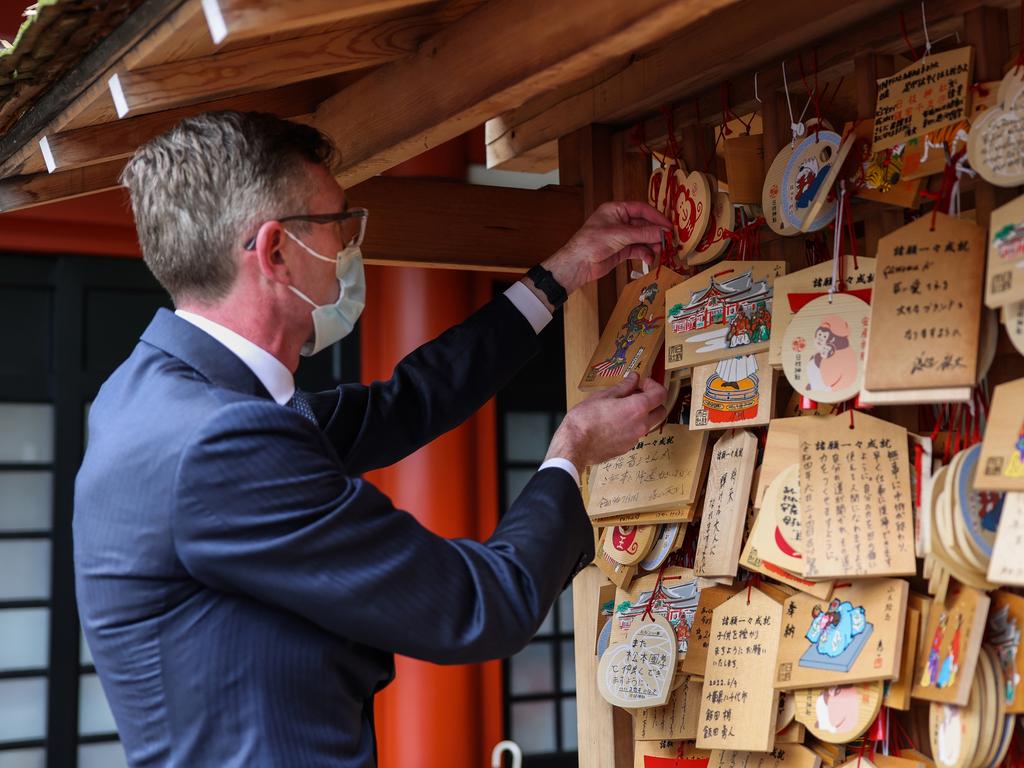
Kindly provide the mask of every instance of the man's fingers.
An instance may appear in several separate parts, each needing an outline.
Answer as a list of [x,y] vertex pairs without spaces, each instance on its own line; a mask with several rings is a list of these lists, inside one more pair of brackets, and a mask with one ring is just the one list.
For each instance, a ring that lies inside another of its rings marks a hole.
[[664,405],[662,405],[649,412],[647,416],[645,434],[663,422],[667,417],[667,410]]
[[637,388],[639,381],[639,375],[634,372],[629,372],[623,379],[623,380],[604,390],[603,394],[609,398],[620,398],[630,396]]
[[623,201],[619,203],[630,219],[640,219],[660,227],[666,227],[671,228],[672,225],[668,218],[647,203],[636,201]]
[[641,394],[645,397],[648,403],[650,404],[648,410],[652,410],[658,405],[663,405],[667,398],[667,390],[663,385],[651,378],[648,378],[641,383],[640,390]]

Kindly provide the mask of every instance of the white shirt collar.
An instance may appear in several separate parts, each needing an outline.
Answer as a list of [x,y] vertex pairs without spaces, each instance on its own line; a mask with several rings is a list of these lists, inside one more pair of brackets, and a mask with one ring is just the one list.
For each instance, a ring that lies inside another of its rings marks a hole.
[[204,331],[229,349],[247,366],[260,381],[278,404],[284,405],[291,399],[295,391],[294,377],[289,369],[274,356],[248,339],[225,327],[205,317],[183,310],[175,310],[176,315]]

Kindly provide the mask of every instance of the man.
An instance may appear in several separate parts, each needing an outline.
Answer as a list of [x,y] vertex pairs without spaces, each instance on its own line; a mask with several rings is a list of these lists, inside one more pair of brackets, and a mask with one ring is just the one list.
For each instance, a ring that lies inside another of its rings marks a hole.
[[667,221],[645,205],[621,203],[600,208],[565,247],[473,317],[403,359],[391,380],[308,395],[296,392],[292,378],[301,354],[316,354],[351,331],[364,302],[360,246],[368,212],[351,208],[329,171],[331,146],[317,131],[266,115],[223,112],[192,117],[139,150],[124,170],[145,261],[174,300],[177,312],[159,311],[127,361],[107,380],[90,410],[89,445],[76,485],[74,528],[77,592],[84,630],[128,756],[133,766],[339,766],[365,768],[375,763],[372,696],[392,679],[393,652],[441,663],[474,662],[514,654],[530,639],[568,578],[593,555],[591,531],[577,485],[582,467],[622,453],[664,417],[662,386],[633,378],[571,410],[555,435],[546,460],[486,543],[437,538],[360,477],[363,472],[395,462],[470,416],[538,349],[536,334],[565,295],[630,256],[650,259]]

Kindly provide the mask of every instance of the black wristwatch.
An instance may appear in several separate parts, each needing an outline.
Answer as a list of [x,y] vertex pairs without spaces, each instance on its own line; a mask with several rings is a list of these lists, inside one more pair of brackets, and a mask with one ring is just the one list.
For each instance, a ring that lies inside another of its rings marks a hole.
[[568,297],[566,290],[554,277],[550,271],[538,264],[533,267],[527,272],[526,276],[530,278],[536,287],[545,295],[549,302],[553,307],[557,308],[564,304]]

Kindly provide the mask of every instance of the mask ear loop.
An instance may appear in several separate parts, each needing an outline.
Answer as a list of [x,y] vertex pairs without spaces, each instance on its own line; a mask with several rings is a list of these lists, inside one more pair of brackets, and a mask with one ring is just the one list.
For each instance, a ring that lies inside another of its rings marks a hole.
[[286,229],[284,229],[285,234],[296,243],[310,255],[325,262],[335,263],[336,259],[326,257],[316,252]]

